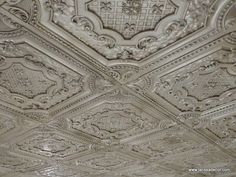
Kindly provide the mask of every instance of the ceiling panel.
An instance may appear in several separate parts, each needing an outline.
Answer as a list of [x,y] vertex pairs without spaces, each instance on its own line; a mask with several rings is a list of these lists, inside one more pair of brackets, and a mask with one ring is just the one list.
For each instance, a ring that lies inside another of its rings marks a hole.
[[236,0],[62,0],[0,0],[0,177],[199,177],[236,177],[236,89],[235,73],[236,57]]

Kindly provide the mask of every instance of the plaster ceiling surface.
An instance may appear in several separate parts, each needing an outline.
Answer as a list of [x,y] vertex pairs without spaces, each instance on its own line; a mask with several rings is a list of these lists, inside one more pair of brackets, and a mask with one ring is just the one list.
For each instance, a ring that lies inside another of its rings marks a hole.
[[0,0],[0,177],[236,177],[236,0]]

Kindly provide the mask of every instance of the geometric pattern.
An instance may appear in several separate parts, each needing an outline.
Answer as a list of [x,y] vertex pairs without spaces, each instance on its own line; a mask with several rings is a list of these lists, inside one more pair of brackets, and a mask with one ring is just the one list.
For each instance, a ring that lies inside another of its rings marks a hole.
[[[95,13],[101,20],[105,28],[114,30],[121,34],[125,39],[130,39],[135,35],[143,31],[149,30],[153,30],[161,19],[165,18],[165,17],[174,13],[178,9],[170,1],[166,0],[149,0],[145,1],[141,0],[127,0],[122,2],[114,0],[111,1],[95,0],[87,3],[88,10]],[[134,6],[134,8],[131,7]]]

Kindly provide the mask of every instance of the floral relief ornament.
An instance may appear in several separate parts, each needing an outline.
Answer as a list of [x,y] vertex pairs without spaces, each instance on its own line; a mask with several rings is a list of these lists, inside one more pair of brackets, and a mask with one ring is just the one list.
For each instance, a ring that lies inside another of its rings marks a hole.
[[147,117],[144,114],[140,116],[138,113],[141,110],[134,110],[137,109],[128,104],[114,103],[115,104],[110,103],[106,103],[93,109],[90,113],[85,113],[78,117],[76,116],[68,119],[68,124],[71,129],[77,130],[85,132],[102,139],[119,139],[134,135],[138,132],[143,132],[146,130],[150,130],[158,125],[158,121],[156,122],[151,118]]
[[[45,109],[49,107],[56,102],[58,102],[61,98],[65,98],[72,94],[79,93],[83,91],[83,78],[81,74],[76,76],[70,72],[62,71],[65,69],[60,69],[56,67],[51,67],[48,63],[41,61],[40,57],[34,56],[30,54],[26,54],[21,50],[22,48],[9,41],[4,44],[2,49],[4,54],[9,55],[5,61],[4,57],[0,57],[8,64],[0,65],[1,72],[0,75],[1,79],[0,83],[1,89],[4,94],[0,95],[10,101],[14,100],[14,104],[16,104],[24,109]],[[17,82],[11,79],[10,75],[15,75]],[[18,57],[18,62],[14,62],[16,61],[9,58],[10,57],[13,58]],[[39,52],[35,52],[35,54],[40,55]],[[19,55],[24,55],[22,56],[19,59]]]
[[111,2],[102,2],[100,3],[101,9],[100,7],[101,11],[107,12],[110,12],[112,9],[111,4],[112,6]]
[[223,144],[225,148],[235,151],[236,145],[236,121],[235,116],[228,116],[230,117],[220,118],[215,120],[211,120],[209,124],[207,125],[205,133],[208,133],[209,136],[216,138],[216,140],[215,141],[220,144]]
[[141,12],[142,8],[142,4],[141,0],[127,0],[124,2],[122,2],[122,12],[128,15],[137,15]]
[[34,132],[23,140],[15,145],[16,149],[22,151],[47,157],[60,158],[65,158],[73,154],[83,152],[89,149],[88,145],[82,142],[76,141],[73,139],[69,138],[54,131],[49,130],[51,129],[43,128],[45,129],[40,129],[35,132]]
[[[140,39],[137,46],[127,46],[119,45],[116,40],[112,37],[105,35],[101,35],[96,33],[93,28],[93,23],[88,18],[81,15],[76,14],[75,9],[76,9],[74,1],[70,0],[71,1],[61,1],[57,2],[53,1],[47,1],[47,7],[52,10],[53,22],[67,30],[77,37],[85,43],[90,46],[103,55],[108,59],[131,59],[140,60],[183,37],[194,31],[198,30],[200,28],[204,27],[206,18],[212,14],[211,6],[214,0],[189,0],[189,5],[185,15],[183,19],[174,20],[168,24],[162,34],[155,36],[147,37]],[[123,9],[130,9],[128,4],[135,4],[134,9],[129,10],[125,10],[126,13],[130,14],[137,14],[139,11],[139,1],[132,1],[130,0],[126,2],[125,1]],[[152,12],[159,13],[162,7],[158,7],[155,6]],[[123,55],[124,51],[130,53],[130,55]],[[110,6],[104,4],[104,8],[109,8]],[[76,20],[73,20],[75,16],[79,16],[81,18],[76,18]],[[85,37],[80,37],[83,35]]]
[[168,100],[172,99],[172,104],[174,104],[183,110],[188,111],[203,111],[207,109],[218,105],[221,103],[225,103],[235,98],[235,90],[236,86],[234,81],[236,73],[234,64],[232,66],[232,61],[234,62],[234,50],[219,50],[190,65],[183,70],[178,70],[173,73],[164,76],[156,81],[152,91]]

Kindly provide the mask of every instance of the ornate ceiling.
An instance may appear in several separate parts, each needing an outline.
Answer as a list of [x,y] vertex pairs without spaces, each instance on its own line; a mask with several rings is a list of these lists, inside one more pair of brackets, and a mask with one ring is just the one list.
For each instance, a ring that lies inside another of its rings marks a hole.
[[[236,177],[236,0],[0,0],[0,177]],[[200,171],[200,169],[209,169],[212,171]]]

